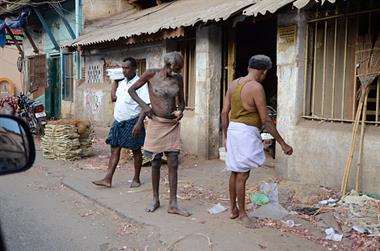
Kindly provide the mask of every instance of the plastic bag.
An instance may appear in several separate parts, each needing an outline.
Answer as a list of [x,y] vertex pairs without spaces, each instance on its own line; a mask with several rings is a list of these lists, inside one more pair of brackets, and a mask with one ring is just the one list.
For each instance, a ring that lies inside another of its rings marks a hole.
[[276,183],[266,183],[266,182],[260,185],[260,191],[266,195],[271,203],[277,203],[279,202],[278,195],[278,184]]
[[208,210],[209,213],[212,214],[218,214],[223,212],[227,210],[227,208],[226,208],[222,205],[219,203],[218,203]]

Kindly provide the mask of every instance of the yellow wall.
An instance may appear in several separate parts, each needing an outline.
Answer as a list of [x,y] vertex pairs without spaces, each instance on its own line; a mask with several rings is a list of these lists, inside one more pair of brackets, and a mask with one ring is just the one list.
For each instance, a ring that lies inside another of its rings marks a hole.
[[16,46],[6,46],[3,48],[0,47],[0,78],[7,78],[11,80],[15,86],[16,90],[15,94],[17,94],[22,91],[22,74],[18,71],[17,66],[17,60],[19,56]]

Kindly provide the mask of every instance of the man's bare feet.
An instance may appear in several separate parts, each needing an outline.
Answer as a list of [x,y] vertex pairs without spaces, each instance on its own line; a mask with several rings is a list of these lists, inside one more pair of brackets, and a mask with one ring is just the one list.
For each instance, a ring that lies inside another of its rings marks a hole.
[[250,219],[246,214],[245,216],[241,217],[239,217],[240,222],[247,228],[255,229],[259,227],[258,222],[255,220]]
[[231,210],[230,219],[236,219],[239,215],[239,211],[236,207]]
[[180,209],[177,207],[169,207],[168,209],[168,213],[171,214],[176,214],[186,217],[188,217],[192,214],[190,213],[185,210]]
[[160,203],[157,199],[157,202],[155,199],[152,204],[144,210],[147,212],[154,212],[156,209],[160,207]]
[[92,181],[92,183],[98,186],[107,187],[107,188],[111,188],[112,184],[111,181],[104,179],[96,181]]
[[132,183],[130,184],[130,188],[134,188],[139,187],[141,186],[141,182],[140,181],[132,180]]

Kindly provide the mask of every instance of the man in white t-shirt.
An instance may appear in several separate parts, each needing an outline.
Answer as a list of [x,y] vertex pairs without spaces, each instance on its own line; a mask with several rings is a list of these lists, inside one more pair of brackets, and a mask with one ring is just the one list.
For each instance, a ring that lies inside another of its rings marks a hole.
[[[111,155],[106,176],[101,180],[92,182],[97,186],[112,187],[112,178],[119,161],[120,157],[121,148],[131,149],[133,153],[135,173],[130,187],[138,187],[141,185],[140,178],[140,174],[142,163],[142,156],[141,147],[143,146],[145,138],[145,129],[143,123],[145,116],[138,104],[130,97],[128,90],[139,78],[136,73],[137,64],[135,59],[131,57],[124,59],[122,68],[125,78],[114,85],[111,92],[111,98],[114,103],[115,101],[114,114],[114,118],[115,120],[110,130],[106,143],[111,146]],[[138,96],[147,103],[150,103],[147,85],[144,86],[144,87],[138,90]]]

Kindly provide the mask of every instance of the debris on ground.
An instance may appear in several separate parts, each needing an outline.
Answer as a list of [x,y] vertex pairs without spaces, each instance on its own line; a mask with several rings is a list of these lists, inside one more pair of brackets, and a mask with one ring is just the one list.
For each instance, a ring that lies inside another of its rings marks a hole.
[[278,183],[277,198],[276,195],[276,188],[274,184],[268,185],[272,182],[267,182],[255,187],[249,187],[246,194],[249,202],[253,200],[253,195],[264,194],[271,200],[269,195],[275,196],[271,199],[279,202],[278,204],[271,202],[261,206],[257,203],[246,204],[249,209],[249,217],[257,217],[260,226],[273,228],[283,232],[289,232],[317,243],[329,250],[380,250],[380,202],[374,194],[363,194],[353,191],[345,196],[341,197],[337,191],[323,187],[311,186],[285,181],[285,184]]
[[218,214],[223,212],[227,210],[227,208],[226,208],[222,205],[219,203],[215,205],[212,208],[208,209],[208,212],[211,214]]
[[302,207],[300,208],[294,208],[293,210],[298,213],[303,214],[310,215],[314,216],[319,214],[319,212],[320,208],[314,207]]
[[336,241],[342,241],[343,235],[344,234],[338,234],[334,232],[336,231],[332,228],[327,228],[326,230],[325,228],[326,239]]
[[282,219],[290,213],[278,203],[272,203],[274,202],[267,204],[260,207],[254,211],[253,212],[253,213],[249,215],[252,217],[256,217],[260,219],[262,219],[266,218],[279,220]]
[[184,200],[198,200],[215,203],[221,200],[225,200],[223,195],[222,194],[222,193],[212,191],[212,190],[204,188],[202,185],[195,185],[192,183],[183,183],[185,184],[180,184],[178,188],[178,198],[180,198]]
[[380,237],[380,223],[379,219],[380,211],[380,201],[363,194],[362,195],[357,192],[353,190],[348,195],[343,197],[339,203],[337,210],[337,216],[345,227],[343,231],[348,232],[352,230],[357,231],[357,232],[367,234],[370,236]]
[[337,201],[336,199],[330,198],[326,200],[322,200],[318,203],[321,205],[326,206],[335,206]]
[[260,185],[260,191],[268,197],[270,202],[274,203],[278,203],[279,202],[278,195],[278,184],[273,182],[269,183],[265,182],[264,183]]
[[265,194],[259,193],[254,193],[250,195],[250,198],[251,202],[255,203],[257,205],[261,206],[266,204],[269,203],[269,199]]

